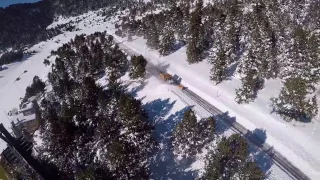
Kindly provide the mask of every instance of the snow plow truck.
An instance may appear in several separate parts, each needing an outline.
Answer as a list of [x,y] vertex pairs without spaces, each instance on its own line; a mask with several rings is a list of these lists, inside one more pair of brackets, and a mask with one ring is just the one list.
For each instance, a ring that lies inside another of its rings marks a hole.
[[171,83],[177,84],[177,87],[181,90],[185,89],[186,87],[180,84],[174,82],[173,76],[171,74],[163,72],[160,72],[160,78],[164,81]]

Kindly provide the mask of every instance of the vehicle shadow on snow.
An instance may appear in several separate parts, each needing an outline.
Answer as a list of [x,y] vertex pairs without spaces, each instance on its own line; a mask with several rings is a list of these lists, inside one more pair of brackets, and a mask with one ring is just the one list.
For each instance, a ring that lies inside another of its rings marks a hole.
[[191,165],[191,161],[182,161],[176,162],[172,149],[171,142],[171,138],[172,132],[179,121],[181,121],[186,110],[191,107],[186,107],[175,113],[166,118],[165,118],[171,110],[176,101],[170,103],[170,99],[160,100],[162,99],[158,99],[148,103],[143,107],[148,111],[149,117],[152,122],[155,126],[155,136],[159,144],[158,148],[157,148],[152,156],[152,160],[150,165],[151,177],[156,180],[165,179],[184,179],[182,180],[194,179],[192,171],[185,172],[185,169]]
[[[252,158],[267,175],[268,177],[268,171],[271,167],[273,164],[272,156],[272,152],[273,148],[269,146],[269,151],[265,152],[259,149],[263,146],[266,141],[267,137],[266,131],[263,129],[256,129],[252,131],[247,131],[244,135],[246,138],[250,140],[249,147],[249,151]],[[216,133],[218,134],[222,134],[231,128],[231,124],[232,125],[236,122],[236,118],[234,117],[230,117],[228,112],[226,112],[216,116],[217,122]]]

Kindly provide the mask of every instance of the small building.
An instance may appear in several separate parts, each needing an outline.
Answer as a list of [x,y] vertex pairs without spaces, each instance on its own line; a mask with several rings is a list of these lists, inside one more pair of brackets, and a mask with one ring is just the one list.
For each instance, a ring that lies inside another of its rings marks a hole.
[[19,112],[13,113],[11,117],[12,117],[12,123],[11,121],[13,131],[17,138],[18,137],[19,137],[26,133],[31,135],[32,134],[38,129],[40,125],[40,121],[38,117],[37,116],[36,109],[37,109],[34,102],[30,102],[23,104],[20,109]]

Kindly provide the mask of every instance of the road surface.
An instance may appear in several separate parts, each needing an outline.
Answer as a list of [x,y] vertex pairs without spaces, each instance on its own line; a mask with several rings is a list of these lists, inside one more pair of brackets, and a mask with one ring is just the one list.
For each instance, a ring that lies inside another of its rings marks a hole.
[[[262,140],[257,135],[250,133],[250,131],[235,121],[231,120],[227,118],[223,118],[223,122],[226,126],[230,126],[234,131],[243,135],[253,144],[259,149],[267,154],[271,157],[275,164],[277,164],[280,168],[294,179],[301,180],[309,180],[309,179],[306,175],[293,165],[284,157],[279,153],[276,151],[269,145]],[[206,111],[215,116],[223,114],[223,112],[218,109],[202,98],[190,90],[185,88],[182,92],[200,106],[206,110]]]
[[[298,180],[311,180],[302,172],[283,156],[272,148],[272,147],[259,138],[257,135],[250,133],[250,131],[235,121],[231,120],[227,118],[223,118],[222,123],[227,126],[231,127],[234,132],[242,134],[244,136],[257,148],[269,155],[275,164],[277,165],[292,178]],[[185,89],[181,91],[193,101],[204,109],[209,113],[214,116],[223,114],[223,112],[199,96],[190,90],[189,89]],[[160,70],[165,72],[165,69],[161,69],[161,67],[155,65],[146,57],[145,57],[148,61],[147,70],[149,74],[159,77]],[[130,56],[135,55],[141,55],[134,51],[122,43],[114,39],[114,40],[119,46],[123,50]],[[180,99],[184,100],[180,96]]]

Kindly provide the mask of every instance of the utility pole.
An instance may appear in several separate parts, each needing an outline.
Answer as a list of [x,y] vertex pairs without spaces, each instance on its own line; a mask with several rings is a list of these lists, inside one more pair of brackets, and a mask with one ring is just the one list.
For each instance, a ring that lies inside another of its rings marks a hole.
[[22,146],[7,130],[2,123],[1,125],[0,123],[0,138],[6,142],[21,159],[32,169],[38,174],[41,179],[46,180],[56,179],[54,177],[44,170],[36,159],[32,156],[30,152],[26,152],[29,150],[25,150]]

